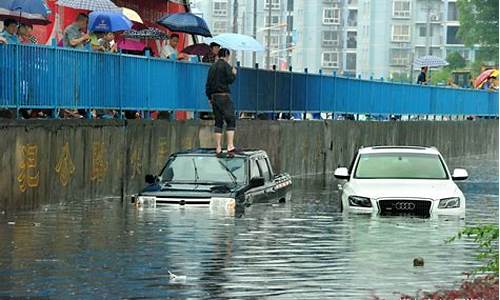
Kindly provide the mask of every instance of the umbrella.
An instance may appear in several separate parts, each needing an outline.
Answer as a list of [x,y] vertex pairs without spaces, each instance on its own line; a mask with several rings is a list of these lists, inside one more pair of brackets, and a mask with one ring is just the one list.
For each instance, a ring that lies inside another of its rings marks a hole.
[[23,23],[35,25],[46,25],[52,22],[48,19],[49,12],[48,8],[43,0],[4,0],[0,2],[0,19],[14,18],[18,20]]
[[86,10],[93,11],[118,11],[121,9],[112,2],[113,1],[107,0],[58,0],[56,4],[60,6],[70,7],[70,8]]
[[131,9],[123,7],[121,9],[122,14],[126,16],[129,20],[136,23],[143,24],[143,21],[139,14],[135,11]]
[[132,26],[132,22],[128,18],[122,14],[118,12],[114,12],[94,11],[89,14],[89,31],[94,32],[110,32],[123,31],[130,30]]
[[193,55],[203,56],[210,52],[210,46],[204,43],[199,43],[201,44],[194,44],[183,49],[181,52],[188,54]]
[[199,35],[207,37],[211,37],[212,36],[205,21],[201,18],[193,14],[189,13],[174,13],[176,14],[166,15],[157,21],[159,24],[174,32],[182,32],[190,34]]
[[136,51],[143,51],[146,46],[145,44],[139,41],[127,39],[122,39],[118,44],[118,48],[120,49]]
[[212,39],[208,39],[208,42],[215,42],[219,44],[223,47],[228,48],[234,50],[243,51],[247,51],[260,52],[266,49],[256,40],[253,37],[245,35],[232,33],[225,33],[216,36]]
[[448,62],[445,60],[439,57],[435,56],[425,56],[417,58],[416,58],[414,62],[414,66],[418,68],[425,67],[440,67],[447,66]]
[[486,82],[487,81],[489,77],[498,77],[499,72],[495,69],[484,70],[475,80],[474,83],[474,87],[477,88],[481,88],[485,81]]
[[142,39],[166,40],[168,39],[168,35],[164,32],[158,29],[150,27],[150,28],[145,29],[141,30],[134,30],[128,31],[123,34],[123,37],[127,38]]

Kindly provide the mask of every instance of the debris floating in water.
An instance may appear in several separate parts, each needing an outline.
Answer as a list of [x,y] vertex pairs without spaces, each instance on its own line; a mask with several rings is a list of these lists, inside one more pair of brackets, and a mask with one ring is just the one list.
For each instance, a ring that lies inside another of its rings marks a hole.
[[414,257],[413,263],[414,267],[423,267],[424,265],[424,259],[421,257],[416,257],[415,259]]
[[175,282],[182,282],[186,281],[187,277],[185,276],[179,276],[174,274],[168,270],[167,270],[168,272],[170,281]]
[[12,222],[8,222],[8,225],[15,225],[15,222],[11,221]]

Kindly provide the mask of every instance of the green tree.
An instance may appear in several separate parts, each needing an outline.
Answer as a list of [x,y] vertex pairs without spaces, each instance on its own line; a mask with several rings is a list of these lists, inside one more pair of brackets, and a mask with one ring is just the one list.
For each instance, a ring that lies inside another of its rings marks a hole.
[[464,42],[467,47],[471,47],[476,44],[480,45],[482,49],[478,53],[480,59],[488,61],[493,61],[498,63],[499,37],[499,0],[458,0],[457,4],[458,6],[460,26],[458,34],[464,41]]
[[464,68],[466,65],[466,60],[457,52],[453,52],[449,53],[446,59],[447,60],[449,64],[447,67],[448,69],[453,70]]

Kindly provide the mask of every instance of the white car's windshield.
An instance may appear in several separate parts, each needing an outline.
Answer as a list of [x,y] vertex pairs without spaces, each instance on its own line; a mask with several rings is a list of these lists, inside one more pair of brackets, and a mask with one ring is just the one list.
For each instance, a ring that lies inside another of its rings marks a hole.
[[242,158],[233,158],[227,159],[205,156],[177,156],[169,161],[161,176],[163,181],[174,182],[204,183],[205,182],[230,183],[234,182],[241,183],[245,181],[245,160]]
[[372,154],[361,154],[354,174],[354,178],[361,179],[447,179],[448,175],[440,158],[438,155],[430,154],[406,153],[374,153]]

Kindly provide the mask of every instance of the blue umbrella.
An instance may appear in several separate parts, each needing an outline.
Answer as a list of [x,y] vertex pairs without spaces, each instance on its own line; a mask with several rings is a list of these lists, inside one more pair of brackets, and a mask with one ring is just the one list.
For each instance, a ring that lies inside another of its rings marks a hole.
[[176,32],[182,32],[190,34],[199,35],[207,37],[211,37],[212,36],[205,21],[201,18],[191,13],[174,13],[176,14],[166,15],[157,21],[160,25],[164,26],[171,31]]
[[0,3],[0,19],[5,19],[10,18],[17,19],[23,23],[35,25],[45,25],[50,23],[50,20],[48,20],[48,16],[50,11],[43,0],[2,0]]
[[94,11],[89,14],[89,31],[96,32],[107,32],[126,31],[131,29],[133,24],[128,18],[121,13],[117,12]]

